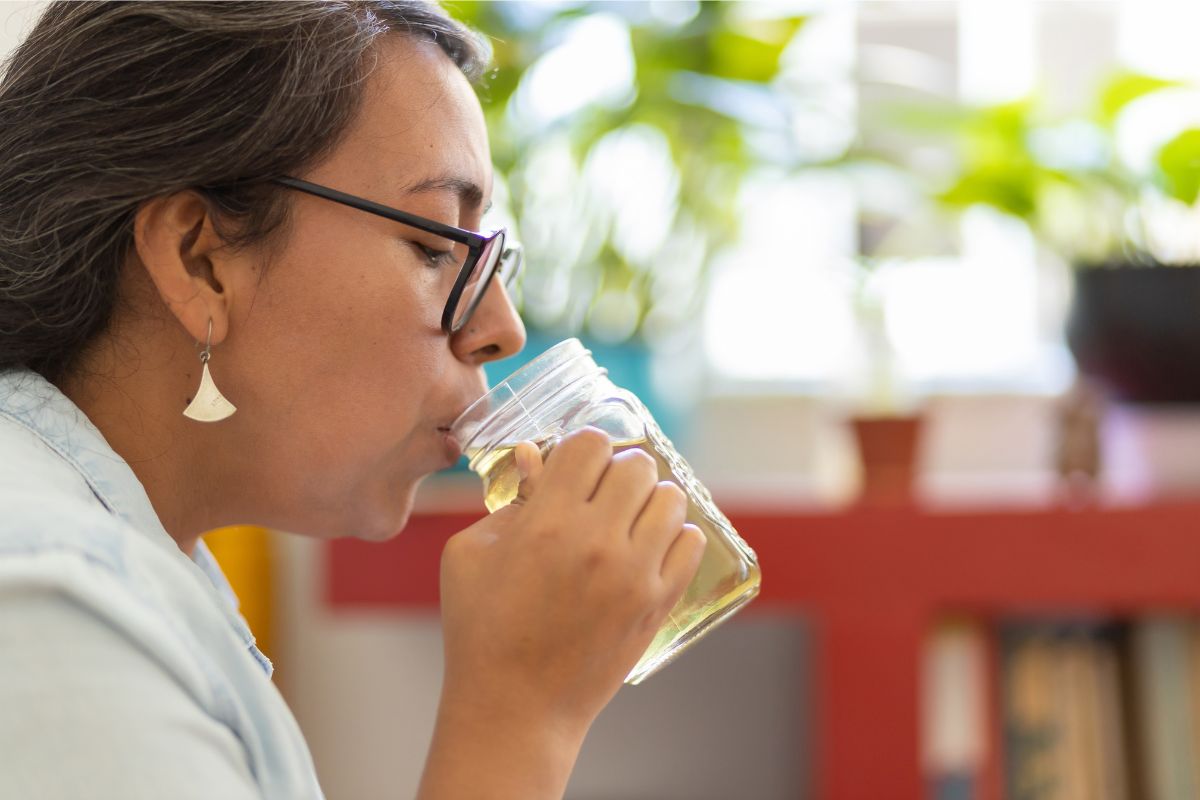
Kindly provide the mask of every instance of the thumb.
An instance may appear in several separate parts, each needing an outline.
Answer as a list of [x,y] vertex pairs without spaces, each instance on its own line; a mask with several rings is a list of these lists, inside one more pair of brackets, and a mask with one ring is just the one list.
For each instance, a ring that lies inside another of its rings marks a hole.
[[512,504],[520,504],[529,500],[538,485],[543,468],[542,454],[538,446],[532,441],[519,442],[514,450],[515,464],[520,476],[517,495]]

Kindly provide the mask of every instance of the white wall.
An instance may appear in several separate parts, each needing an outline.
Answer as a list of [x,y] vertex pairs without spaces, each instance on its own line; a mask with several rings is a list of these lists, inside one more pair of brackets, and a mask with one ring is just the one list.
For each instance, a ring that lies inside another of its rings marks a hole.
[[0,57],[6,56],[21,40],[44,6],[45,2],[30,2],[26,0],[0,0]]

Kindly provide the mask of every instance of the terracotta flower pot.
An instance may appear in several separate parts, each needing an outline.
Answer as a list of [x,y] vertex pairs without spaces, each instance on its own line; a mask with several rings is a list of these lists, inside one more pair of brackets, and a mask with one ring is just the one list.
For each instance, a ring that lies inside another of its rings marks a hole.
[[857,417],[852,420],[863,470],[859,502],[866,505],[903,505],[913,502],[913,488],[917,470],[917,457],[922,420],[919,415],[887,417]]

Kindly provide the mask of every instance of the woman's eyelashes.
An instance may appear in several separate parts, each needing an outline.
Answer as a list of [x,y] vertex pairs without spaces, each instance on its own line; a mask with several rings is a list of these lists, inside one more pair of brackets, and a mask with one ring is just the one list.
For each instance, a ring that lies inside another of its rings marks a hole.
[[410,244],[414,247],[429,266],[439,268],[456,265],[458,259],[453,249],[443,249],[431,247],[416,241],[410,241]]

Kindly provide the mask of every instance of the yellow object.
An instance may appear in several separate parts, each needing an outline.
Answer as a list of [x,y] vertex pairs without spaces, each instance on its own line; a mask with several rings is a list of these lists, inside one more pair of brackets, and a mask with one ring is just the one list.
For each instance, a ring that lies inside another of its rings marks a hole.
[[231,526],[207,532],[203,537],[239,599],[240,610],[256,639],[259,649],[270,658],[272,653],[273,587],[273,573],[268,530],[255,526]]

